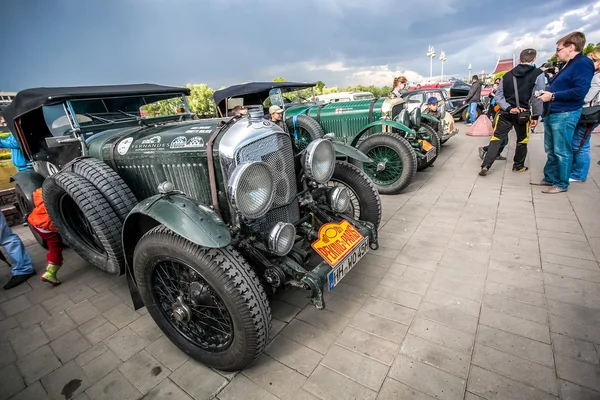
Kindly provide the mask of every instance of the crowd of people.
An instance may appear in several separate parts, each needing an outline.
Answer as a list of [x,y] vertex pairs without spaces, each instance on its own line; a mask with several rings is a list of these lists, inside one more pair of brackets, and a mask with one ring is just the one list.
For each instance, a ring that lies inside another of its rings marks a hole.
[[571,182],[585,182],[590,168],[590,134],[598,125],[598,117],[600,113],[600,49],[597,49],[587,56],[581,53],[586,43],[586,36],[581,32],[573,32],[557,40],[556,55],[561,64],[557,71],[551,71],[546,63],[541,69],[535,66],[537,53],[535,49],[525,49],[520,53],[519,64],[505,75],[491,95],[494,103],[494,133],[488,145],[479,149],[479,155],[483,159],[479,175],[486,176],[508,142],[508,134],[514,128],[517,138],[517,143],[513,163],[513,172],[524,172],[529,169],[525,165],[530,129],[535,127],[541,117],[544,125],[544,146],[547,156],[543,179],[532,184],[546,187],[542,193],[554,194],[567,191]]

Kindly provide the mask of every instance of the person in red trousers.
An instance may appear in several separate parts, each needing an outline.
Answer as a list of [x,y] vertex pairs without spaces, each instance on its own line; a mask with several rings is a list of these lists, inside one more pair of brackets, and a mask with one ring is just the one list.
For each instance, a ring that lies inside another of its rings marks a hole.
[[62,265],[63,260],[62,251],[63,250],[62,239],[49,217],[45,208],[42,196],[42,188],[38,188],[33,194],[34,204],[35,207],[28,217],[28,222],[39,234],[41,238],[45,240],[48,246],[47,260],[48,262],[45,273],[40,277],[41,281],[49,283],[56,287],[61,283],[55,275]]

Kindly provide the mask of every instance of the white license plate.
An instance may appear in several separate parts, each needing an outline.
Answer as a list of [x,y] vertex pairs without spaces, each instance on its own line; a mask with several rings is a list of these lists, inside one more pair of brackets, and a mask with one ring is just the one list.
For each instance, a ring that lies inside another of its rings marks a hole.
[[437,151],[435,147],[431,148],[426,154],[426,158],[427,162],[431,161],[435,156]]
[[328,277],[328,281],[329,291],[331,292],[334,288],[360,260],[369,250],[369,238],[367,235],[352,251],[352,252],[345,257],[333,270],[329,272]]

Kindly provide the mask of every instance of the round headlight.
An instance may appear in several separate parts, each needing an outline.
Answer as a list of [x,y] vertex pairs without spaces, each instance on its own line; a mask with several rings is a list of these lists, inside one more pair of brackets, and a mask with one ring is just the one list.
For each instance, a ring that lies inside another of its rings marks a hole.
[[350,203],[350,195],[348,189],[344,187],[336,187],[331,189],[328,195],[329,202],[331,209],[335,212],[341,213],[346,211]]
[[276,255],[283,256],[287,255],[292,248],[295,242],[296,230],[294,225],[290,223],[278,222],[273,228],[269,234],[268,245],[269,250]]
[[274,179],[270,169],[266,163],[262,162],[252,162],[248,163],[244,163],[236,167],[229,181],[228,189],[229,199],[232,206],[244,217],[250,219],[255,219],[264,215],[269,209],[273,201],[274,193]]
[[305,157],[304,168],[307,176],[315,181],[319,183],[325,183],[329,181],[333,174],[335,166],[335,151],[332,143],[326,139],[316,139],[307,145]]

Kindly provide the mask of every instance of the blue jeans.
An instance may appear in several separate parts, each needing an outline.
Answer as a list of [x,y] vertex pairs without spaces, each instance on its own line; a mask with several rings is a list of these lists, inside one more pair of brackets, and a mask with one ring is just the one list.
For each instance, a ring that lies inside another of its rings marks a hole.
[[5,250],[12,265],[12,275],[23,275],[35,272],[30,256],[24,245],[18,236],[14,233],[12,231],[8,225],[4,216],[0,211],[0,244]]
[[467,122],[470,123],[475,123],[477,115],[477,103],[469,103],[468,108],[468,115]]
[[581,114],[581,109],[576,111],[550,114],[544,118],[544,145],[547,156],[547,160],[544,169],[544,181],[560,189],[567,190],[569,186],[569,179],[571,172],[573,161],[573,152],[572,145],[575,129]]
[[[575,180],[586,181],[590,165],[590,143],[591,133],[587,137],[586,141],[581,146],[581,141],[585,135],[586,129],[586,125],[578,124],[575,131],[572,144],[573,154],[573,163],[570,178]],[[599,125],[596,124],[590,128],[592,132]]]

